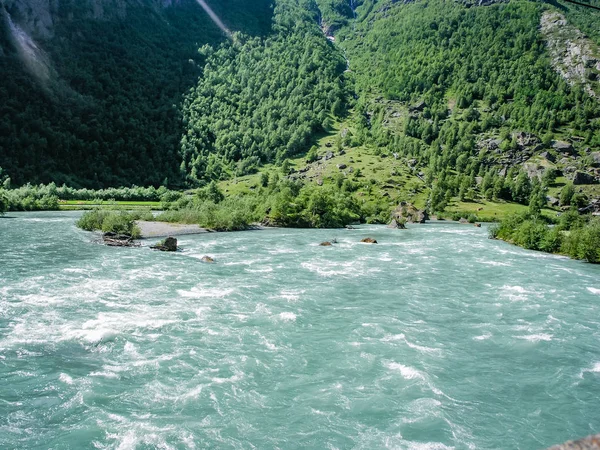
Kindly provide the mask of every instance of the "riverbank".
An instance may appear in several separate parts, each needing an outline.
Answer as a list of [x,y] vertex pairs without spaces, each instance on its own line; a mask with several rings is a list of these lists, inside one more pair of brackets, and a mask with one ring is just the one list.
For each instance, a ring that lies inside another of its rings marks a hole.
[[152,221],[139,220],[135,222],[140,231],[140,238],[152,238],[170,236],[177,236],[199,234],[210,232],[211,231],[198,225],[190,224],[183,224]]

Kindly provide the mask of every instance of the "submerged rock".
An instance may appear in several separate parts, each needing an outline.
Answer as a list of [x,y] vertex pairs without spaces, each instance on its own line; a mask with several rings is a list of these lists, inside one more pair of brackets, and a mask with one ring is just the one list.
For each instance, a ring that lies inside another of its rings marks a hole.
[[328,241],[326,241],[319,244],[321,246],[332,246],[332,243]]
[[153,246],[150,247],[150,248],[162,251],[175,252],[178,248],[177,243],[177,239],[169,236],[163,240]]
[[211,257],[206,255],[199,259],[203,262],[208,263],[213,263],[217,262]]
[[368,237],[361,240],[362,243],[368,243],[377,244],[377,240],[376,240],[373,238]]
[[132,236],[127,234],[119,234],[112,232],[107,232],[103,234],[102,239],[103,243],[108,246],[127,247],[137,246],[140,244],[135,243]]

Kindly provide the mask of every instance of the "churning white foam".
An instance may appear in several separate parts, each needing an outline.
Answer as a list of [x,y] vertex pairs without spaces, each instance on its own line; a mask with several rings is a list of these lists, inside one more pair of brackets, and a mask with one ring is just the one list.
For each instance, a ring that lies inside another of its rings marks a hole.
[[72,377],[67,374],[63,373],[61,373],[59,377],[59,380],[66,384],[71,385],[73,384],[73,380]]
[[488,338],[492,337],[492,335],[491,333],[483,333],[485,334],[473,337],[473,340],[478,340],[478,341],[490,339]]
[[553,335],[542,333],[538,334],[536,334],[521,336],[514,336],[518,339],[520,339],[527,340],[533,342],[547,341],[551,341],[553,336]]
[[291,321],[295,321],[297,316],[296,315],[295,313],[291,312],[283,312],[279,314],[279,318],[284,321],[288,322]]
[[177,292],[181,297],[190,298],[221,298],[229,295],[234,292],[234,289],[228,288],[221,288],[199,287],[195,287],[190,290],[178,290]]
[[587,287],[587,290],[592,293],[595,294],[600,295],[600,289],[591,287]]
[[422,373],[416,369],[396,362],[387,361],[382,364],[387,368],[387,369],[400,372],[401,376],[407,380],[414,379],[425,379]]
[[583,378],[584,374],[587,373],[595,373],[600,374],[600,362],[596,362],[591,368],[586,368],[581,370],[578,376],[579,378]]

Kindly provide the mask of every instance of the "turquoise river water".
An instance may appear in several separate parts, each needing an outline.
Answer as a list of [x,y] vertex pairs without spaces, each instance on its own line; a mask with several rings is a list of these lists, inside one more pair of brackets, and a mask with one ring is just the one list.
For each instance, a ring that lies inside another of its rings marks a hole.
[[[212,233],[179,238],[183,251],[172,255],[143,248],[109,248],[92,242],[92,235],[73,226],[78,213],[19,213],[0,220],[0,448],[5,449],[194,449],[214,448],[415,449],[535,449],[600,431],[600,267],[559,257],[524,250],[487,238],[486,228],[444,223],[411,226],[405,231],[365,225],[356,230],[300,230],[278,229],[232,233]],[[332,247],[319,247],[318,242],[336,237],[340,242]],[[360,244],[361,237],[375,237],[379,244]],[[216,258],[216,265],[199,261],[203,254]]]

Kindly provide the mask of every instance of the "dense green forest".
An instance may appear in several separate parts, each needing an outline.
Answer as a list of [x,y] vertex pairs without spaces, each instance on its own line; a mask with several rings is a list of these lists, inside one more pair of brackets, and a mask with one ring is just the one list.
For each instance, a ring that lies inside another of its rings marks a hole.
[[307,150],[314,134],[329,129],[332,118],[344,114],[347,92],[342,75],[346,65],[339,52],[326,40],[316,24],[314,6],[309,2],[279,1],[274,12],[273,33],[264,39],[237,35],[232,43],[224,45],[217,50],[205,45],[201,50],[207,61],[197,87],[189,93],[184,104],[184,122],[186,130],[182,140],[183,161],[181,169],[191,183],[201,183],[206,180],[223,178],[255,172],[260,164],[272,161],[282,162],[286,158]]
[[[55,22],[54,39],[38,42],[51,75],[44,83],[27,72],[16,48],[7,19],[1,15],[0,26],[0,154],[0,165],[10,176],[14,185],[29,182],[50,182],[95,188],[136,184],[140,185],[181,184],[179,143],[182,135],[181,107],[182,95],[190,88],[201,73],[205,58],[196,51],[203,44],[217,45],[227,39],[194,0],[184,0],[175,6],[158,11],[148,6],[130,6],[125,17],[114,17],[109,20],[90,19],[87,2],[61,1]],[[242,30],[251,37],[270,33],[272,9],[270,0],[225,0],[213,3],[214,9],[232,30]]]

